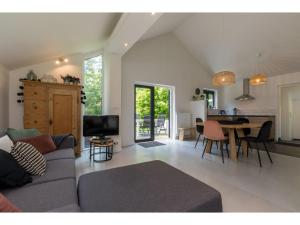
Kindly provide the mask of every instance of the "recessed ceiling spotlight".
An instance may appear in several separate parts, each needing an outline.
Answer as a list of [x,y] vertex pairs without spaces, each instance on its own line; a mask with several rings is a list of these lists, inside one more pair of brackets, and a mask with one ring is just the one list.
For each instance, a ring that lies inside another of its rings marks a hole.
[[61,61],[57,60],[54,62],[58,65],[61,63],[59,62]]
[[128,47],[128,43],[124,43],[124,46],[127,47]]
[[64,60],[65,63],[69,62],[69,61],[66,57]]

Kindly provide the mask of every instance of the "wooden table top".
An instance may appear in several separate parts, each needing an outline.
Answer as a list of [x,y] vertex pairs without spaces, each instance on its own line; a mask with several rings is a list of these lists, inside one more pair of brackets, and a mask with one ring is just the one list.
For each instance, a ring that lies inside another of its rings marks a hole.
[[[252,128],[259,128],[263,125],[260,123],[245,123],[241,124],[220,124],[221,128],[234,129]],[[200,126],[202,125],[203,127],[204,123],[205,122],[197,122],[196,125],[200,125]]]
[[112,139],[105,139],[107,140],[103,139],[105,140],[99,139],[91,138],[89,139],[90,143],[91,143],[98,147],[102,147],[103,145],[103,147],[110,146],[114,144]]

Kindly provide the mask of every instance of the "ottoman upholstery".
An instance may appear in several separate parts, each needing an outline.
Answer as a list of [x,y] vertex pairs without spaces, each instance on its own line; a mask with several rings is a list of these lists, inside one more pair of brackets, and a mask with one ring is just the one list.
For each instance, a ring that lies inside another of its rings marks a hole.
[[173,167],[161,161],[152,161],[149,162],[122,167],[106,170],[83,175],[79,178],[78,190],[79,202],[81,211],[86,212],[222,212],[222,202],[220,193],[211,187]]

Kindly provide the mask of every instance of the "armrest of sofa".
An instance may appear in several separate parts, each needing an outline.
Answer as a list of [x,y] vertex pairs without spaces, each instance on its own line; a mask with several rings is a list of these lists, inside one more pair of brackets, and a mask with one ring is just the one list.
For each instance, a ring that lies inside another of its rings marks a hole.
[[57,150],[59,150],[69,148],[74,148],[75,146],[75,138],[73,136],[59,135],[54,135],[56,136],[52,136],[52,139],[56,146],[57,146]]

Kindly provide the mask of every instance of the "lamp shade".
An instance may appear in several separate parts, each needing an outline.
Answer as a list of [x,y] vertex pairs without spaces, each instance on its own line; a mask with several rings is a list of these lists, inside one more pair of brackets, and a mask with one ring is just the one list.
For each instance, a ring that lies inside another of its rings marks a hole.
[[220,72],[219,72],[213,75],[213,85],[216,86],[221,86],[230,85],[235,83],[235,74],[233,72],[229,71],[222,71]]
[[262,85],[267,83],[267,76],[265,74],[259,73],[260,74],[255,74],[250,77],[250,85]]

